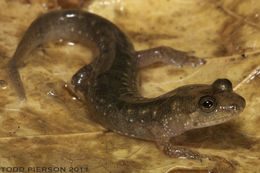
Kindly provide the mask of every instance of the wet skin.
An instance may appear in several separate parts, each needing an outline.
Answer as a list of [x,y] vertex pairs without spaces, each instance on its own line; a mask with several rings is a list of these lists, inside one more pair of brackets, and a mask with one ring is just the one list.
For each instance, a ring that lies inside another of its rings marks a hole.
[[200,158],[201,156],[197,153],[184,148],[174,146],[169,142],[170,138],[181,134],[188,130],[210,126],[223,123],[235,117],[242,112],[245,106],[245,100],[240,96],[233,92],[231,82],[226,79],[217,79],[213,84],[209,85],[201,84],[183,86],[155,98],[145,98],[139,93],[136,80],[138,68],[144,67],[154,63],[159,62],[181,66],[186,65],[191,65],[193,66],[205,64],[204,60],[187,55],[185,52],[178,51],[168,47],[159,47],[148,50],[136,52],[132,44],[124,33],[116,26],[107,20],[103,18],[93,14],[77,10],[62,10],[48,13],[36,19],[30,26],[24,35],[8,65],[8,71],[9,77],[17,93],[21,99],[26,99],[24,88],[18,71],[18,67],[26,56],[34,49],[42,43],[60,39],[80,41],[82,44],[95,43],[99,50],[99,56],[94,59],[90,64],[83,67],[72,77],[72,83],[77,91],[79,91],[84,95],[88,113],[98,122],[106,128],[124,135],[146,140],[155,141],[158,147],[162,149],[168,156],[173,157]]

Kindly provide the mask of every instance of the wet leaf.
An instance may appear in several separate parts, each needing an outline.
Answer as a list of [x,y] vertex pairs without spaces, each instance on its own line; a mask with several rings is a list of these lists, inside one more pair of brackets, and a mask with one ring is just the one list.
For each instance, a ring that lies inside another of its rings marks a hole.
[[135,139],[117,134],[106,130],[98,124],[89,119],[83,102],[74,99],[64,84],[69,84],[72,76],[79,68],[91,61],[96,54],[96,50],[87,48],[80,45],[54,43],[50,44],[45,44],[33,52],[26,59],[23,66],[19,68],[28,98],[26,102],[20,102],[7,76],[6,65],[15,50],[18,43],[29,24],[38,16],[48,11],[43,4],[49,1],[39,0],[31,1],[27,3],[16,0],[10,1],[0,0],[0,90],[0,163],[2,169],[17,167],[28,169],[61,168],[66,167],[67,171],[71,167],[91,172],[169,172],[173,173],[208,172],[259,172],[260,156],[260,93],[258,89],[260,84],[260,60],[259,41],[260,35],[259,14],[260,4],[257,0],[239,1],[205,1],[201,0],[189,1],[123,0],[125,1],[101,0],[86,1],[83,9],[100,15],[112,21],[126,33],[134,43],[137,50],[145,49],[163,45],[187,52],[191,55],[207,59],[207,63],[201,66],[180,68],[168,65],[163,65],[146,68],[140,71],[142,83],[141,90],[142,94],[147,97],[155,97],[182,85],[203,83],[210,84],[218,78],[227,78],[231,80],[235,91],[244,97],[247,102],[246,108],[241,115],[228,123],[208,128],[193,130],[173,139],[174,144],[184,146],[211,157],[212,161],[205,159],[201,162],[194,160],[168,158],[153,143]]

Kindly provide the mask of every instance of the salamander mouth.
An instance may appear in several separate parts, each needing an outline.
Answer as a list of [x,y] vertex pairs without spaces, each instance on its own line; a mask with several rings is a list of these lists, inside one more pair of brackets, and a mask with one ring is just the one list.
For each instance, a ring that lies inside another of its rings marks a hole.
[[236,115],[232,115],[230,116],[224,116],[210,121],[198,122],[194,122],[193,124],[194,128],[200,128],[212,126],[220,124],[225,123],[236,117]]
[[219,108],[223,113],[223,115],[221,116],[215,116],[212,120],[206,119],[203,121],[197,122],[194,124],[195,128],[206,127],[221,124],[231,120],[232,119],[239,115],[243,110],[245,106],[245,100],[243,99],[241,99],[241,104],[232,104],[224,106],[220,106]]
[[241,109],[240,107],[242,107],[237,105],[237,104],[230,104],[232,105],[224,106],[220,106],[219,108],[224,111],[233,111],[237,113],[238,113],[242,110]]

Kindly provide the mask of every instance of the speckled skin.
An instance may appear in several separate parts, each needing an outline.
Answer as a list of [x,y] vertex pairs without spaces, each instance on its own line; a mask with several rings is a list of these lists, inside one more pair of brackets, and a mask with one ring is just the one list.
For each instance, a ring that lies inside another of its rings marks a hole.
[[27,55],[35,48],[44,42],[55,40],[62,38],[66,40],[75,40],[85,44],[91,42],[95,43],[99,50],[100,54],[91,64],[87,65],[78,71],[72,78],[72,85],[84,95],[88,112],[92,117],[106,128],[125,135],[147,140],[156,141],[159,147],[163,149],[166,154],[172,157],[178,157],[199,158],[199,154],[183,148],[176,148],[169,143],[169,139],[188,130],[210,126],[226,122],[243,111],[246,102],[243,98],[232,91],[232,85],[230,81],[226,79],[218,79],[211,85],[189,85],[181,87],[155,98],[146,98],[142,97],[138,90],[136,82],[137,74],[137,68],[145,66],[158,61],[177,65],[181,66],[185,64],[196,65],[205,63],[205,61],[188,56],[184,53],[167,47],[161,47],[143,51],[135,52],[132,44],[121,30],[109,21],[96,15],[76,10],[63,10],[48,13],[40,17],[33,22],[26,32],[8,66],[8,72],[11,80],[20,98],[26,99],[24,90],[17,67],[23,58]]

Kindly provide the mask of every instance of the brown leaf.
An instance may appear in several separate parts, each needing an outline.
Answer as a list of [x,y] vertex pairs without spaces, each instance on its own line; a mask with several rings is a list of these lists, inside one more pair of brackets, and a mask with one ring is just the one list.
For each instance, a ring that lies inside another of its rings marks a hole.
[[227,78],[231,80],[236,91],[246,99],[247,105],[243,113],[237,118],[229,123],[203,129],[193,130],[173,139],[176,144],[185,146],[206,155],[212,156],[212,160],[204,160],[200,162],[195,160],[167,158],[152,142],[147,142],[119,135],[108,131],[89,119],[83,103],[74,99],[64,87],[78,69],[95,57],[96,52],[77,44],[73,46],[67,45],[47,44],[36,50],[26,59],[24,66],[19,68],[28,98],[26,102],[20,102],[12,87],[6,73],[6,64],[11,57],[18,43],[29,24],[39,15],[48,11],[43,6],[44,1],[35,1],[30,4],[22,3],[18,0],[8,1],[0,0],[0,57],[1,61],[0,76],[0,157],[1,169],[10,169],[14,172],[15,167],[23,168],[27,171],[34,169],[61,169],[65,167],[68,173],[70,166],[83,172],[117,172],[206,172],[210,171],[219,172],[259,172],[260,156],[260,94],[259,90],[260,80],[260,60],[259,41],[260,35],[259,14],[260,4],[257,0],[239,1],[206,1],[202,0],[190,1],[125,0],[121,1],[110,0],[102,1],[96,0],[88,2],[84,6],[84,10],[88,10],[109,19],[121,28],[132,40],[137,50],[164,45],[187,52],[192,55],[206,59],[208,64],[197,67],[185,67],[181,68],[165,65],[144,69],[140,71],[143,83],[141,89],[143,95],[149,97],[155,97],[184,84],[205,83],[210,84],[218,78]]

